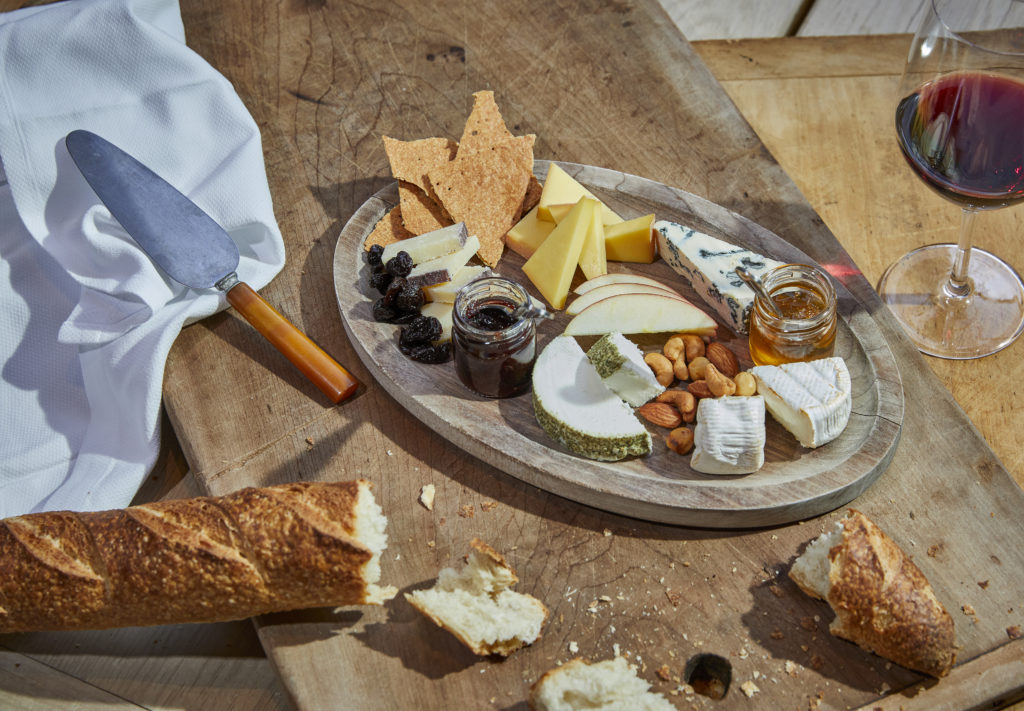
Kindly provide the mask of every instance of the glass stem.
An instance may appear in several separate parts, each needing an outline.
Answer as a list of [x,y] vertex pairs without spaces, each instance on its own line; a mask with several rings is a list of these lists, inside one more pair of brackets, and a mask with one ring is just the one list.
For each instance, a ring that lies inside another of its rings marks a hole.
[[972,233],[977,210],[965,207],[962,211],[958,242],[950,275],[944,290],[947,295],[952,298],[962,299],[970,295],[973,289],[968,273],[972,242]]

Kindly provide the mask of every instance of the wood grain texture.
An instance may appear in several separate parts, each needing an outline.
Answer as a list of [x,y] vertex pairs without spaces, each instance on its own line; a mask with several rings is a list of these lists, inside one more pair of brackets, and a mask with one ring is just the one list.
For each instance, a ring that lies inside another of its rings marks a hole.
[[[799,36],[822,36],[844,34],[914,33],[925,14],[926,3],[921,0],[867,0],[860,2],[849,2],[845,0],[815,0],[795,34]],[[984,30],[1024,25],[1024,6],[1010,4],[1003,0],[977,0],[962,5],[962,10],[970,15],[962,30]]]
[[734,38],[782,37],[790,35],[798,25],[808,4],[807,0],[774,0],[767,2],[756,0],[737,0],[710,2],[703,0],[660,0],[662,7],[689,41]]
[[[378,293],[370,288],[363,254],[365,240],[379,219],[399,201],[397,187],[393,184],[362,205],[341,233],[335,255],[335,284],[341,316],[364,364],[384,388],[416,418],[460,448],[537,487],[601,509],[652,521],[719,528],[738,528],[773,525],[811,517],[843,505],[863,492],[886,468],[896,448],[903,415],[903,396],[898,370],[884,338],[865,308],[845,292],[840,292],[840,320],[836,354],[844,357],[853,379],[853,417],[840,438],[814,451],[799,447],[794,438],[769,417],[764,465],[756,474],[740,477],[706,476],[692,470],[688,460],[668,451],[662,444],[667,430],[649,426],[654,441],[651,456],[610,463],[579,458],[547,436],[537,423],[530,395],[496,401],[470,394],[459,381],[451,365],[431,366],[412,362],[395,348],[396,326],[374,322],[370,308]],[[590,166],[562,163],[563,168],[626,219],[654,212],[658,219],[673,220],[783,262],[810,263],[810,258],[764,228],[696,196],[634,176]],[[671,286],[698,305],[702,298],[661,260],[649,265],[611,265],[611,270],[637,272]],[[734,352],[742,370],[752,366],[746,342],[721,324],[717,341]],[[496,271],[536,292],[521,271],[523,259],[509,252]],[[569,318],[563,314],[538,324],[538,350],[563,331]],[[665,334],[637,339],[643,347],[659,353]],[[538,161],[533,172],[542,182],[547,174],[548,161]]]
[[[340,407],[330,408],[224,314],[186,330],[169,358],[165,392],[170,415],[197,476],[213,492],[288,479],[369,477],[392,522],[384,578],[404,590],[430,584],[439,567],[457,562],[477,535],[508,555],[523,581],[518,588],[539,596],[553,611],[542,641],[499,665],[473,657],[399,599],[383,608],[277,616],[260,621],[260,635],[292,698],[299,706],[326,707],[342,698],[362,708],[479,703],[521,708],[527,685],[556,663],[570,658],[570,641],[588,658],[608,658],[617,649],[648,666],[641,673],[664,692],[677,686],[653,673],[663,662],[677,679],[687,659],[703,650],[729,657],[737,682],[766,676],[759,699],[764,706],[804,705],[824,690],[823,708],[855,707],[920,679],[827,635],[827,608],[797,592],[783,574],[798,550],[836,516],[765,531],[712,532],[646,523],[594,510],[538,490],[459,450],[412,418],[361,368],[332,303],[332,248],[343,224],[367,198],[389,182],[380,137],[459,136],[475,89],[493,88],[512,130],[538,134],[536,156],[596,165],[646,177],[708,198],[765,226],[842,275],[845,287],[872,312],[897,358],[907,398],[903,437],[889,469],[856,503],[911,552],[951,610],[970,603],[979,622],[957,619],[964,660],[1006,644],[1006,626],[1022,623],[1017,600],[1024,562],[1018,546],[1022,495],[952,398],[894,326],[863,276],[657,5],[647,1],[625,6],[580,2],[534,8],[512,3],[440,10],[429,3],[308,5],[262,2],[238,7],[185,6],[187,24],[223,28],[196,36],[196,48],[231,79],[265,131],[269,178],[291,262],[266,294],[363,381],[366,389]],[[415,502],[424,483],[438,487],[433,512]],[[746,697],[731,694],[721,708],[745,707]],[[795,677],[785,673],[787,659],[799,667]]]

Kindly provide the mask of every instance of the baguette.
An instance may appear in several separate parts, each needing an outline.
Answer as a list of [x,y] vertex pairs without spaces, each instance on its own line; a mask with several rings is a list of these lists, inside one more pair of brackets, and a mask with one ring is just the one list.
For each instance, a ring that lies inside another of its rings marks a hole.
[[117,510],[83,513],[64,511],[32,514],[0,520],[0,633],[45,630],[73,630],[234,620],[265,613],[311,607],[380,603],[396,594],[394,588],[379,588],[381,553],[386,546],[386,519],[364,480],[341,483],[297,483],[241,490],[226,496],[165,501]]
[[650,684],[638,676],[635,669],[622,657],[618,657],[593,664],[579,658],[548,671],[531,686],[528,702],[531,711],[675,711],[675,707],[663,695],[650,691]]
[[442,569],[433,588],[406,593],[406,599],[418,610],[439,626],[450,632],[477,655],[507,655],[539,638],[549,612],[542,602],[529,595],[512,591],[508,588],[518,582],[517,576],[501,554],[479,539],[473,539],[467,565],[460,571],[450,568]]
[[835,527],[810,543],[805,551],[792,565],[789,575],[806,594],[828,601],[836,616],[830,626],[830,632],[905,667],[937,677],[945,676],[955,661],[954,623],[948,612],[937,598],[925,576],[895,542],[862,513],[850,508],[846,518],[838,522]]

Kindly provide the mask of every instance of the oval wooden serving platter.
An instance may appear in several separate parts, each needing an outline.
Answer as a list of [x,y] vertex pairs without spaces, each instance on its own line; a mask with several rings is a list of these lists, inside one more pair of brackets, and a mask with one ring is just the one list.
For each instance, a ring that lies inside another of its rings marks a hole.
[[[535,420],[530,393],[501,401],[478,397],[460,384],[451,364],[425,365],[408,360],[397,348],[398,326],[373,321],[370,304],[379,296],[369,285],[362,244],[380,217],[399,201],[395,183],[366,201],[343,228],[334,255],[334,280],[340,312],[349,337],[367,368],[385,389],[412,414],[455,445],[511,475],[557,495],[598,508],[647,520],[700,527],[735,528],[774,525],[819,515],[855,499],[887,468],[900,437],[904,399],[898,368],[888,346],[868,311],[839,285],[840,323],[835,354],[846,359],[853,381],[852,416],[844,433],[834,441],[813,451],[804,448],[769,416],[764,468],[754,474],[732,477],[702,475],[689,468],[689,459],[665,449],[664,432],[652,426],[653,450],[650,456],[613,463],[598,462],[576,456],[548,437]],[[812,263],[809,257],[770,231],[714,203],[663,184],[611,170],[569,163],[558,164],[626,219],[653,212],[658,219],[673,220],[782,261]],[[662,260],[649,265],[609,263],[609,271],[632,271],[652,276],[676,288],[700,306],[702,299]],[[507,250],[496,270],[538,294],[521,272],[522,258]],[[717,339],[735,353],[744,369],[751,365],[745,337],[737,337],[723,324]],[[562,331],[570,318],[562,314],[539,326],[539,349]],[[659,348],[665,335],[639,341],[646,351]],[[535,175],[543,182],[549,161],[535,161]]]

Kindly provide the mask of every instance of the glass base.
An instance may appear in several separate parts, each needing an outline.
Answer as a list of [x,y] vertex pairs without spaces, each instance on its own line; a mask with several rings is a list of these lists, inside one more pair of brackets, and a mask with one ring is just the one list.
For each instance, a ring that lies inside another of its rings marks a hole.
[[1010,345],[1024,331],[1024,284],[1016,271],[1008,264],[989,252],[976,248],[971,249],[968,269],[969,293],[961,298],[950,291],[949,278],[957,245],[937,244],[919,248],[909,253],[888,268],[881,278],[878,287],[878,293],[922,353],[949,359],[972,359],[992,354]]

